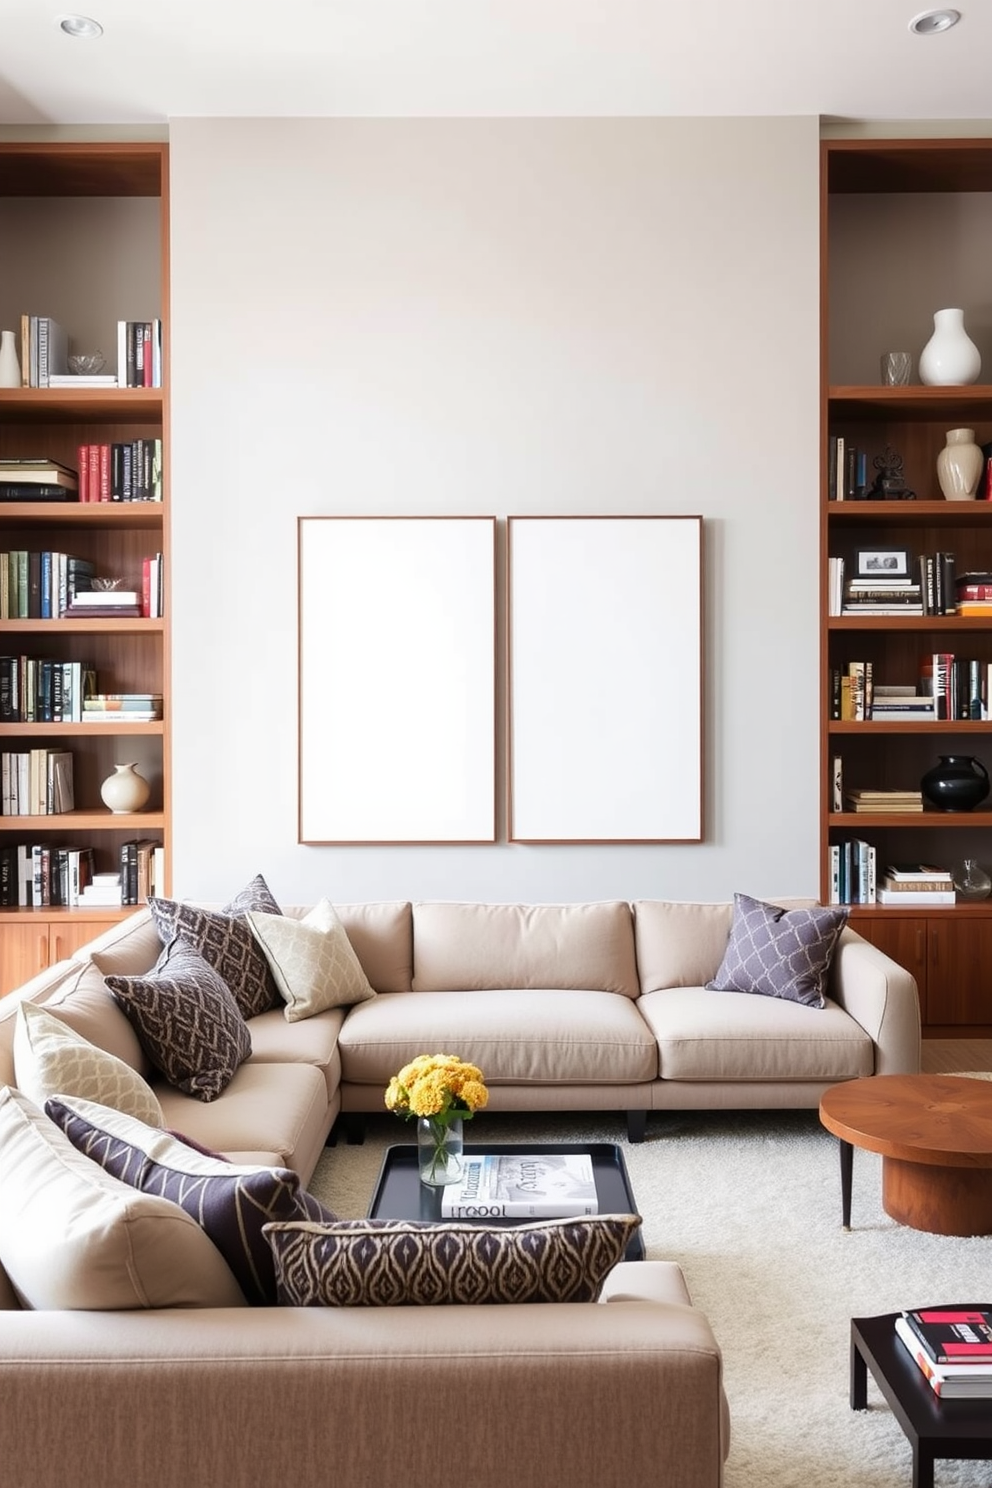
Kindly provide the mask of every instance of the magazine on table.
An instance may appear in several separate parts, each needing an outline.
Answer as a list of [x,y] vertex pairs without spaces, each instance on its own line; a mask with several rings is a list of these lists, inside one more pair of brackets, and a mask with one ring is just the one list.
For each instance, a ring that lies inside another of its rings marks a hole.
[[462,1178],[443,1187],[440,1212],[444,1218],[543,1218],[568,1217],[599,1213],[591,1154],[506,1152],[498,1154],[464,1156]]
[[992,1309],[980,1307],[968,1308],[930,1308],[904,1311],[903,1316],[933,1361],[940,1364],[986,1362],[992,1365]]
[[949,1364],[939,1364],[934,1362],[905,1318],[898,1315],[894,1321],[897,1335],[920,1369],[935,1395],[944,1399],[967,1398],[992,1399],[992,1362],[980,1362]]

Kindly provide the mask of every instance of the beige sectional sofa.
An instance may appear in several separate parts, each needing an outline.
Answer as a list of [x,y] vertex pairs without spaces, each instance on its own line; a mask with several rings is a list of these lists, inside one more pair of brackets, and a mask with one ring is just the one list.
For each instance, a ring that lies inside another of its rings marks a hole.
[[[594,1488],[719,1488],[730,1436],[719,1350],[705,1319],[693,1308],[677,1265],[651,1261],[616,1265],[598,1305],[434,1307],[427,1327],[420,1309],[199,1308],[111,1312],[28,1312],[0,1267],[0,1452],[5,1480],[18,1488],[79,1488],[155,1481],[159,1488],[216,1488],[225,1483],[374,1485],[427,1472],[452,1446],[435,1432],[427,1402],[461,1397],[469,1404],[468,1469],[477,1488],[504,1484],[508,1460],[522,1488],[565,1481]],[[107,992],[104,975],[147,972],[162,949],[149,912],[143,909],[0,1003],[0,1086],[15,1084],[13,1037],[18,1002],[28,999],[145,1075],[159,1098],[165,1125],[238,1162],[291,1167],[306,1184],[337,1117],[380,1111],[388,1077],[416,1054],[444,1048],[482,1067],[494,1110],[623,1110],[636,1140],[650,1111],[713,1107],[815,1107],[823,1090],[840,1079],[919,1068],[919,1014],[913,978],[848,929],[833,956],[827,1005],[817,1010],[774,998],[706,990],[727,944],[733,906],[646,901],[559,905],[392,903],[336,906],[376,997],[290,1023],[277,1007],[250,1019],[251,1053],[220,1096],[206,1104],[157,1079],[128,1020]]]

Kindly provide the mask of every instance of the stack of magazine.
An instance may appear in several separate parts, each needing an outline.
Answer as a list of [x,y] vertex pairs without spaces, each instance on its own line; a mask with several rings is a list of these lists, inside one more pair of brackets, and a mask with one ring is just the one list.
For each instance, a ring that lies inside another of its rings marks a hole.
[[597,1214],[598,1203],[591,1156],[587,1154],[563,1153],[532,1153],[510,1149],[498,1154],[465,1156],[462,1161],[462,1178],[442,1189],[441,1212],[443,1218],[551,1218]]
[[976,1306],[964,1308],[935,1308],[905,1311],[895,1319],[896,1333],[928,1381],[935,1395],[943,1399],[966,1398],[992,1399],[992,1308]]

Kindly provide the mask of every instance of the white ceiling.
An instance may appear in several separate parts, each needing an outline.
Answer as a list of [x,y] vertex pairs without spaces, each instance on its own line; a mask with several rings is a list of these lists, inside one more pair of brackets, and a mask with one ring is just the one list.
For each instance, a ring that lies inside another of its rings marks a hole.
[[176,116],[400,116],[819,115],[829,120],[984,120],[992,111],[992,2],[964,0],[963,21],[952,31],[926,38],[910,34],[907,23],[924,5],[921,0],[623,0],[271,0],[83,0],[83,11],[104,24],[98,41],[74,41],[60,32],[58,0],[0,0],[0,124],[159,123]]

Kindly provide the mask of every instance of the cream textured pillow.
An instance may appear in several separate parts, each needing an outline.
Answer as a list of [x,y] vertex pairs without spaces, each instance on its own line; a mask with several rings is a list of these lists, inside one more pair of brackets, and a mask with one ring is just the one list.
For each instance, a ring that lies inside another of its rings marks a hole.
[[300,920],[254,911],[246,915],[247,922],[263,951],[285,1005],[286,1021],[299,1021],[327,1009],[367,1000],[377,995],[369,982],[333,905],[324,897]]
[[49,1095],[74,1096],[116,1109],[154,1126],[163,1127],[166,1122],[160,1105],[152,1089],[137,1071],[122,1060],[90,1043],[58,1018],[30,1002],[22,1002],[17,1009],[13,1045],[15,1077],[18,1088],[40,1109]]
[[0,1092],[0,1260],[23,1304],[34,1309],[130,1310],[143,1308],[247,1306],[228,1264],[195,1220],[170,1200],[134,1190],[77,1150],[65,1135],[19,1091],[6,1086]]

